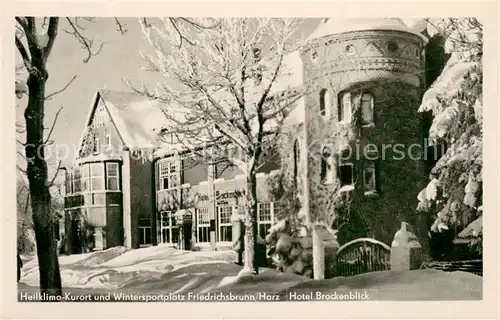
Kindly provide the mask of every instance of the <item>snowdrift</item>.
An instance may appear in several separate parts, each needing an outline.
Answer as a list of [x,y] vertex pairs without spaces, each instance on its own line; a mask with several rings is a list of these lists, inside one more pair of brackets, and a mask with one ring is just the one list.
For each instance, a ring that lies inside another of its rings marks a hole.
[[[160,281],[165,274],[194,265],[202,266],[212,264],[233,264],[234,258],[232,251],[203,251],[195,252],[179,250],[163,246],[155,246],[147,248],[132,250],[128,250],[123,247],[116,247],[98,252],[84,254],[59,257],[60,268],[63,287],[82,288],[92,288],[115,289],[125,287],[132,283],[138,285],[142,282]],[[37,259],[33,259],[23,267],[21,282],[31,286],[39,286],[39,275]]]

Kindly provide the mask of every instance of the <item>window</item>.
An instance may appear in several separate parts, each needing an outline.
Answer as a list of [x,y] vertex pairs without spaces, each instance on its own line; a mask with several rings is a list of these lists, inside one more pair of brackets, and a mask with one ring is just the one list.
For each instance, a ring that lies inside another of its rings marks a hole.
[[373,124],[374,120],[374,100],[372,95],[368,93],[363,93],[361,99],[361,119],[362,125],[368,125]]
[[267,203],[259,203],[257,207],[258,227],[258,234],[261,238],[265,238],[274,220],[274,205],[271,201]]
[[151,223],[150,219],[143,218],[139,218],[139,244],[142,245],[147,245],[152,243],[151,238]]
[[120,190],[119,177],[119,172],[118,163],[106,163],[106,171],[107,181],[106,190]]
[[73,172],[73,191],[76,192],[81,192],[81,179],[80,181],[81,175],[81,166],[80,168],[79,166],[75,168]]
[[102,163],[94,163],[90,164],[90,190],[95,191],[99,191],[104,190],[104,164]]
[[331,110],[330,101],[330,96],[327,90],[326,89],[322,89],[320,92],[320,112],[321,116],[328,117],[330,114],[330,108]]
[[199,208],[201,209],[197,209],[197,242],[202,243],[206,243],[210,242],[210,222],[208,208]]
[[95,139],[94,137],[94,152],[96,153],[100,153],[100,139],[96,137]]
[[160,214],[161,219],[160,224],[161,239],[161,243],[173,244],[177,244],[179,240],[179,229],[175,222],[175,217],[173,212],[169,211],[162,211]]
[[232,224],[231,219],[233,207],[231,206],[222,206],[218,207],[219,236],[219,242],[231,242],[232,240]]
[[364,190],[365,194],[368,195],[372,194],[376,194],[376,172],[375,163],[372,161],[365,163],[363,176]]
[[351,101],[351,94],[348,92],[341,94],[340,99],[338,111],[338,118],[340,122],[347,122],[351,121],[352,110]]
[[81,166],[82,178],[82,190],[83,192],[88,191],[90,190],[90,186],[89,181],[90,183],[90,177],[89,164],[85,164]]
[[71,175],[72,171],[70,170],[66,170],[66,182],[65,180],[66,188],[66,194],[71,194],[72,192],[72,173]]
[[351,163],[345,163],[339,166],[339,175],[341,187],[348,186],[352,186],[354,183],[354,175],[353,164]]
[[159,163],[159,190],[165,190],[175,188],[180,184],[176,163],[172,161],[168,162]]
[[95,128],[101,127],[105,125],[109,122],[109,117],[107,112],[104,106],[99,106],[96,111],[94,117],[94,119],[92,123],[92,127]]
[[333,159],[330,148],[325,146],[323,149],[322,153],[321,164],[321,179],[323,183],[332,183],[334,180],[333,163]]
[[105,139],[104,143],[108,149],[111,144],[111,136],[109,131],[106,127],[105,132]]

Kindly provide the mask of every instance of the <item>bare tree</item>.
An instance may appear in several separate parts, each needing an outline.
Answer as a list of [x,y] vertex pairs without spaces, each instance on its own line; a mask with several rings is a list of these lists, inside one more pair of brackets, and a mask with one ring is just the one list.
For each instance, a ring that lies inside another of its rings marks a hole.
[[[44,128],[45,102],[63,91],[75,81],[76,75],[62,88],[46,95],[46,85],[49,75],[47,64],[59,31],[72,35],[81,46],[85,56],[82,62],[86,63],[101,51],[105,43],[97,43],[85,34],[86,24],[95,22],[95,18],[87,17],[16,17],[15,45],[28,75],[27,81],[16,81],[16,97],[21,98],[24,94],[28,94],[28,101],[24,114],[25,126],[15,124],[17,131],[26,134],[26,142],[18,142],[24,147],[25,155],[20,154],[26,160],[26,171],[19,166],[17,168],[26,173],[29,183],[30,199],[33,215],[33,222],[35,230],[40,277],[40,287],[42,292],[50,296],[57,296],[62,294],[61,283],[57,254],[57,248],[54,238],[54,227],[49,188],[54,183],[60,168],[59,162],[53,178],[49,178],[45,149],[50,142],[50,136],[57,121],[59,110],[51,127],[48,131],[48,136],[44,138],[44,133],[49,128]],[[126,27],[118,18],[114,18],[119,33],[124,34],[128,31]],[[178,19],[171,19],[172,27],[177,29]],[[189,39],[179,32],[178,35],[188,41]],[[143,24],[150,25],[144,17]],[[65,25],[60,24],[60,20],[65,21]],[[182,21],[190,22],[189,18]]]
[[[270,149],[279,133],[283,120],[294,103],[302,93],[302,88],[278,88],[279,79],[287,74],[284,62],[286,56],[297,48],[293,37],[302,21],[297,19],[245,18],[177,20],[179,24],[172,24],[172,18],[165,17],[160,24],[145,24],[141,22],[144,34],[156,52],[151,55],[143,54],[148,69],[160,73],[164,78],[155,90],[143,85],[135,90],[151,99],[163,102],[166,107],[164,112],[172,124],[163,128],[164,133],[175,134],[184,149],[196,149],[203,145],[211,146],[205,156],[214,161],[218,157],[221,145],[229,144],[241,151],[241,157],[232,157],[231,162],[246,174],[245,234],[245,267],[241,273],[259,273],[254,252],[257,237],[257,189],[256,176],[257,170],[264,160],[266,151]],[[189,40],[182,36],[189,34]]]

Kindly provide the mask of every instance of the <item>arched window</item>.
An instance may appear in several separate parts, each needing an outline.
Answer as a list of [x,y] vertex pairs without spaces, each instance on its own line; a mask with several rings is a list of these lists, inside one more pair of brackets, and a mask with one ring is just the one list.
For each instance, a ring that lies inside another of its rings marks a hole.
[[351,96],[350,92],[344,92],[339,95],[338,117],[338,121],[341,122],[350,122],[351,120],[352,111],[351,102]]
[[322,148],[321,165],[321,179],[323,183],[332,183],[334,179],[333,170],[333,160],[330,148],[326,146]]
[[363,93],[361,97],[361,117],[362,125],[368,125],[373,124],[374,120],[374,101],[373,96],[369,93]]
[[320,97],[319,95],[320,101],[320,112],[321,116],[329,116],[331,107],[330,104],[330,96],[327,90],[328,89],[322,89],[320,92]]
[[299,145],[298,139],[296,139],[294,143],[294,148],[293,152],[294,156],[294,183],[297,183],[298,173],[298,166],[300,158],[300,154]]

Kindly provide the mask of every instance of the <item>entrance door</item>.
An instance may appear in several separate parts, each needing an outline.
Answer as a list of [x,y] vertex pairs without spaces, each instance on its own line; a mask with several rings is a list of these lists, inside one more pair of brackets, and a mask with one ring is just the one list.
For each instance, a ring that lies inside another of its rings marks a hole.
[[183,231],[184,249],[187,250],[191,250],[192,248],[192,241],[191,243],[192,237],[192,223],[186,223],[184,224],[183,225]]
[[74,254],[78,254],[82,253],[82,245],[81,224],[79,219],[72,219],[71,222],[71,253]]

